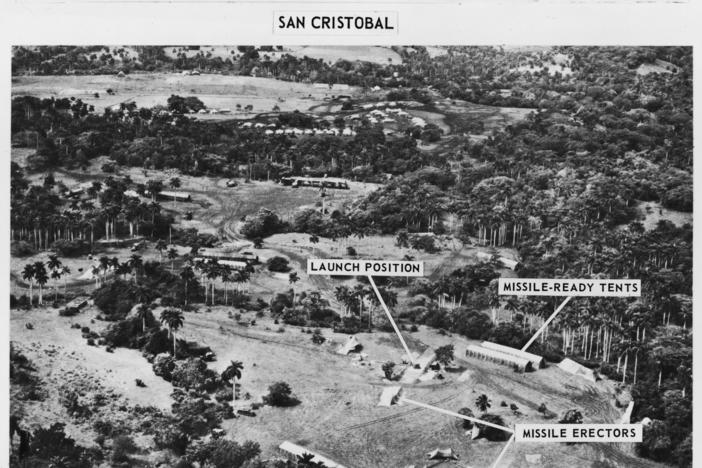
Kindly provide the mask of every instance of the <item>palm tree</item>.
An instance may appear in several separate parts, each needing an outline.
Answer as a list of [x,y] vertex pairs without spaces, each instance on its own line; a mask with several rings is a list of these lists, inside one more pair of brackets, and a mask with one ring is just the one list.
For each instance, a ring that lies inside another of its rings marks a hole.
[[135,283],[137,283],[138,276],[138,272],[139,270],[143,265],[142,257],[141,256],[137,254],[133,254],[128,261],[129,266],[134,270],[134,275]]
[[34,263],[34,280],[38,283],[39,287],[39,305],[43,305],[43,287],[48,281],[49,277],[43,262],[39,261]]
[[57,300],[58,290],[57,281],[61,278],[62,274],[62,270],[58,269],[52,269],[51,274],[51,279],[54,280],[55,301]]
[[176,359],[176,338],[175,331],[182,327],[184,322],[184,317],[182,311],[175,309],[166,309],[161,312],[160,317],[160,322],[167,324],[169,331],[169,335],[172,335],[173,339],[173,355]]
[[58,270],[62,265],[61,261],[59,260],[57,255],[49,255],[49,259],[47,262],[47,267],[51,270]]
[[70,268],[67,265],[63,265],[62,270],[61,268],[61,273],[64,278],[64,295],[66,294],[67,290],[67,278],[68,276],[71,272]]
[[476,399],[475,403],[479,410],[484,413],[491,407],[491,403],[487,395],[486,394],[482,394]]
[[214,259],[210,259],[206,264],[206,275],[211,285],[211,305],[215,305],[215,282],[216,278],[220,275],[220,270],[218,262]]
[[[313,246],[319,242],[319,237],[316,235],[312,235],[309,237],[309,241]],[[314,251],[314,246],[313,248],[313,253]]]
[[171,262],[171,272],[173,272],[174,268],[174,259],[178,257],[178,253],[176,249],[172,247],[167,251],[167,258],[172,261]]
[[292,302],[294,306],[295,300],[295,295],[294,284],[300,279],[297,273],[298,272],[291,272],[289,275],[289,282],[293,288],[293,300]]
[[35,266],[32,264],[26,264],[23,270],[22,275],[23,279],[27,281],[29,285],[29,303],[30,307],[32,306],[33,296],[33,286],[35,274]]
[[228,301],[228,284],[232,279],[232,267],[223,263],[222,265],[219,265],[219,269],[220,277],[224,285],[224,304],[227,305]]
[[103,282],[104,282],[106,278],[106,274],[111,264],[111,260],[106,256],[100,256],[99,261],[100,269],[102,270],[103,278]]
[[99,286],[100,276],[100,267],[97,265],[93,265],[91,269],[92,274],[95,279],[95,286],[96,290]]
[[137,315],[137,317],[141,319],[142,321],[142,331],[144,334],[146,327],[146,320],[149,314],[150,310],[150,306],[145,303],[141,303],[138,307],[136,311]]
[[232,396],[233,400],[236,399],[235,390],[236,386],[235,381],[241,379],[243,367],[243,363],[239,361],[231,361],[229,366],[222,372],[221,377],[224,381],[232,385]]
[[195,279],[195,275],[191,266],[188,265],[184,267],[180,274],[181,279],[184,281],[184,289],[185,294],[184,301],[187,306],[188,294],[188,285],[191,281]]
[[162,259],[163,251],[167,249],[167,244],[164,239],[159,239],[155,245],[155,249],[158,250],[159,254],[159,259],[160,257],[159,263],[162,263]]

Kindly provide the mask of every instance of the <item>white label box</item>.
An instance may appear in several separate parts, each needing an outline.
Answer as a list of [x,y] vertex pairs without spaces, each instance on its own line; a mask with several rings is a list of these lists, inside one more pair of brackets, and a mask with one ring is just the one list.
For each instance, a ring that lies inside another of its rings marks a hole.
[[399,30],[398,11],[360,11],[350,12],[327,10],[329,11],[276,11],[273,15],[273,35],[293,35],[362,36],[397,35]]
[[524,278],[498,278],[498,295],[534,296],[560,296],[583,297],[641,297],[641,279],[546,279]]
[[334,259],[308,259],[307,264],[307,273],[313,275],[361,275],[384,276],[413,277],[422,277],[424,274],[424,266],[423,262],[413,261],[391,261],[369,260]]
[[642,424],[613,424],[600,423],[596,424],[515,424],[515,442],[536,442],[547,443],[570,442],[642,442],[642,434],[643,428]]

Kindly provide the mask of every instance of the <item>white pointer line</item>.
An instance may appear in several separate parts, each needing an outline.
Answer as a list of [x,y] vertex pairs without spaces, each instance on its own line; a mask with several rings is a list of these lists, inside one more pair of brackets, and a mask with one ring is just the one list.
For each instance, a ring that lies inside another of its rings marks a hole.
[[495,424],[481,420],[477,418],[466,416],[459,413],[454,412],[430,405],[405,398],[401,396],[400,401],[408,403],[428,409],[432,410],[448,415],[464,419],[475,423],[481,425],[489,426],[503,431],[508,432],[513,434],[513,430],[506,427]]
[[548,325],[563,308],[570,300],[574,296],[568,296],[560,305],[554,312],[544,323],[541,327],[524,346],[520,351],[525,351],[536,339],[543,331]]
[[406,352],[409,359],[410,364],[414,365],[414,361],[411,353],[402,335],[389,311],[371,275],[367,276],[372,287],[391,324],[399,338]]
[[492,468],[499,468],[499,464],[511,443],[514,441],[515,437],[514,432],[503,448],[495,462],[493,463]]

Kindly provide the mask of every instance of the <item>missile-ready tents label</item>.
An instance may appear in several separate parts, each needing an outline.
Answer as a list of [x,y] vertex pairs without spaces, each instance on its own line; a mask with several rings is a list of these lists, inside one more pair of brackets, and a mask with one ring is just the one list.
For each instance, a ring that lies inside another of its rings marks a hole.
[[424,274],[423,262],[413,261],[390,261],[368,260],[330,259],[308,259],[307,264],[307,273],[315,275],[361,275],[384,276],[413,277],[422,277]]
[[545,279],[523,278],[498,278],[498,295],[534,296],[555,296],[588,297],[641,297],[641,279]]

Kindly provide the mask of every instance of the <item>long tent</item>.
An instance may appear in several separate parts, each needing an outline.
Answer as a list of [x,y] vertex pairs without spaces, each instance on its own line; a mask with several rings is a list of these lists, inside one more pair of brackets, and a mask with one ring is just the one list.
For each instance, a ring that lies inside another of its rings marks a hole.
[[516,356],[492,349],[474,345],[469,345],[466,350],[466,356],[476,357],[510,366],[516,366],[521,371],[531,370],[531,363],[529,360]]
[[544,365],[544,360],[541,356],[523,351],[510,347],[487,341],[483,341],[481,344],[482,347],[496,350],[504,353],[509,354],[526,359],[530,361],[534,369],[542,368]]

